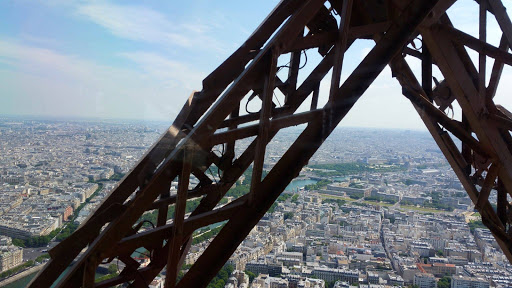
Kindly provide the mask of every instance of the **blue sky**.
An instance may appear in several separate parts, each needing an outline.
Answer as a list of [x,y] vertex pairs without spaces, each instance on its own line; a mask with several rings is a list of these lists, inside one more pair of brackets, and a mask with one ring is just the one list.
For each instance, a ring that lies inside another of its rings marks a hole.
[[[193,90],[201,90],[201,80],[235,50],[261,22],[278,2],[273,0],[249,1],[76,1],[53,0],[45,1],[9,1],[0,1],[0,110],[0,114],[63,117],[117,118],[172,121],[187,98]],[[386,69],[343,122],[343,126],[380,127],[422,129],[422,124],[409,102],[402,96],[396,81],[390,78],[390,70]],[[464,31],[474,35],[479,27],[475,20],[479,8],[470,0],[460,0],[453,8],[453,22]],[[371,42],[361,42],[354,45],[348,52],[344,77],[352,70],[371,48]],[[496,96],[506,108],[510,100],[505,95],[507,80]],[[497,45],[501,33],[490,29],[489,42]],[[329,85],[328,78],[322,85],[321,99],[325,101]],[[318,60],[315,50],[309,50],[308,57],[312,63]],[[503,78],[512,80],[510,71],[505,70]],[[497,27],[492,18],[489,13],[489,26]],[[412,63],[413,69],[418,70],[420,63]]]

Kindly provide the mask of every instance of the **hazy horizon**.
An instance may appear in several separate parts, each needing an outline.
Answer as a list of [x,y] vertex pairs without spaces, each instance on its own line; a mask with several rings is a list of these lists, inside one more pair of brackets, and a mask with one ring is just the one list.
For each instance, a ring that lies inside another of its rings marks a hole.
[[[17,114],[19,115],[0,114],[0,121],[7,119],[27,121],[47,121],[70,122],[88,122],[93,123],[97,122],[102,123],[117,122],[140,123],[152,123],[158,125],[165,125],[170,126],[175,119],[164,120],[158,119],[114,118],[89,117],[69,116],[36,115]],[[340,125],[334,130],[345,129],[355,129],[382,130],[403,131],[424,132],[428,134],[428,130],[424,126],[423,129],[387,127],[354,126]],[[301,124],[303,125],[291,126],[285,129],[293,129],[302,130],[306,124]]]
[[[29,2],[0,2],[0,16],[5,24],[0,26],[0,114],[73,118],[118,119],[172,122],[191,93],[202,89],[201,81],[240,46],[277,4],[277,0],[250,2],[227,2],[211,3],[202,1],[143,3],[131,0],[120,3],[101,2],[72,2],[54,0]],[[401,95],[401,89],[387,66],[341,123],[341,127],[391,128],[417,130],[426,130],[420,118],[407,98]],[[457,1],[448,11],[452,21],[457,28],[472,35],[478,34],[478,17],[466,17],[471,14],[478,15],[478,5],[469,1]],[[358,40],[347,50],[342,75],[344,80],[374,45],[371,41]],[[495,99],[496,103],[511,108],[512,100],[506,95],[512,84],[512,71],[506,65]],[[489,13],[487,39],[490,44],[497,46],[502,33],[494,18]],[[327,102],[330,80],[330,72],[321,84],[319,104]],[[309,61],[303,72],[308,73],[320,58],[315,48],[307,51]],[[407,57],[414,72],[419,75],[420,63]],[[469,49],[471,58],[477,62],[478,54]],[[460,117],[460,108],[454,105],[456,119]],[[487,61],[487,73],[491,71],[493,61]],[[434,67],[434,76],[441,80],[440,72]],[[252,111],[259,108],[252,103],[248,106]],[[298,111],[304,111],[310,100]],[[512,3],[506,1],[507,6],[512,9]]]

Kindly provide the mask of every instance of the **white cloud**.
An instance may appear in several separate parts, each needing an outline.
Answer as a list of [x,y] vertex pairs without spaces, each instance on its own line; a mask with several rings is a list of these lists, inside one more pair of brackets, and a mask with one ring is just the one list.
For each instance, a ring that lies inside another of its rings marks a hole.
[[15,66],[17,70],[21,70],[28,73],[41,75],[65,77],[72,76],[83,78],[88,78],[93,75],[88,74],[91,67],[86,67],[85,63],[74,56],[70,55],[64,55],[48,49],[41,48],[23,45],[13,41],[0,40],[0,59],[3,59],[8,62],[11,66]]
[[[3,91],[13,94],[6,98],[14,99],[15,105],[0,107],[2,113],[19,113],[38,114],[62,116],[82,116],[126,118],[173,119],[192,90],[191,83],[200,83],[201,74],[190,68],[185,64],[168,60],[155,54],[133,53],[123,55],[137,60],[147,69],[128,69],[103,65],[72,55],[61,54],[53,50],[29,46],[12,41],[0,39],[0,62],[7,64],[7,69],[0,70]],[[195,89],[201,89],[201,86],[196,86]]]
[[186,23],[175,23],[169,20],[164,14],[142,6],[119,5],[103,3],[95,3],[77,7],[78,14],[86,17],[90,20],[102,26],[118,37],[136,41],[141,41],[156,44],[160,44],[172,47],[178,46],[187,48],[208,49],[223,53],[227,52],[225,45],[208,35],[213,25],[211,25],[197,21]]
[[203,73],[193,71],[185,64],[172,60],[166,58],[158,54],[146,52],[130,52],[128,53],[121,53],[120,55],[136,63],[149,75],[154,78],[164,82],[171,87],[183,87],[190,90],[201,90],[201,81],[206,75]]
[[174,32],[174,25],[167,20],[162,14],[147,8],[138,6],[124,6],[108,4],[90,4],[78,8],[78,13],[86,16],[92,21],[106,28],[115,35],[126,39],[156,43],[157,42],[164,42],[187,47],[192,46],[189,38]]

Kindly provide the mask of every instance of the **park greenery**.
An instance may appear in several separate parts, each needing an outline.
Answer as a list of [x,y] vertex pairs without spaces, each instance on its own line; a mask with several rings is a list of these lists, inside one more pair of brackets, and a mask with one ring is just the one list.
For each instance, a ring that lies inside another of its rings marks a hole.
[[324,164],[312,165],[308,166],[308,167],[316,170],[312,171],[317,175],[321,177],[345,176],[349,175],[358,174],[365,172],[387,172],[402,171],[407,169],[403,166],[391,165],[370,165],[363,163],[352,162],[350,163]]
[[445,276],[438,280],[437,287],[440,288],[450,288],[451,286],[451,277],[449,276]]
[[232,265],[225,265],[212,280],[207,287],[210,288],[223,288],[226,284],[228,279],[232,272],[233,272],[234,268]]
[[340,199],[328,198],[326,198],[321,201],[324,203],[336,203],[340,209],[344,204],[346,204],[347,201]]
[[471,220],[473,221],[469,221],[468,225],[470,228],[471,233],[473,233],[476,228],[486,228],[486,227],[481,220]]
[[396,204],[397,202],[396,200],[390,199],[385,199],[379,196],[368,196],[364,199],[368,201],[381,202],[385,202],[391,204]]
[[192,265],[190,264],[183,264],[179,272],[178,273],[176,281],[177,283],[182,279],[186,272],[190,269]]
[[272,205],[267,212],[271,214],[274,213],[277,206],[277,203],[281,202],[285,202],[287,200],[292,197],[292,194],[282,193]]
[[[440,192],[434,192],[436,191],[432,192],[427,196],[433,197],[431,202],[424,202],[421,206],[425,208],[431,208],[431,209],[448,211],[450,212],[454,210],[454,207],[451,205],[442,201],[442,196]],[[401,206],[416,206],[415,204],[409,201],[403,200],[400,202]]]
[[12,240],[12,244],[21,247],[31,247],[29,248],[43,247],[49,244],[50,240],[57,235],[60,231],[60,229],[56,229],[47,235],[43,236],[36,236],[25,239],[13,238]]
[[364,193],[362,192],[352,192],[349,196],[350,198],[358,200],[356,199],[360,199],[364,197]]
[[97,273],[96,275],[95,282],[99,282],[113,278],[119,275],[119,270],[117,265],[115,264],[110,264],[108,267],[108,274],[104,275],[99,274]]
[[67,224],[56,237],[55,239],[57,242],[61,242],[62,241],[68,237],[78,228],[79,224],[75,222],[71,222]]
[[199,236],[194,236],[192,241],[192,245],[198,244],[208,240],[213,237],[217,235],[223,227],[223,225],[222,225],[215,228],[208,230],[208,231],[198,235]]
[[285,212],[284,215],[284,220],[291,219],[293,218],[294,214],[293,212]]
[[104,276],[100,276],[95,279],[95,282],[99,282],[107,280],[115,277],[119,275],[118,271],[117,273],[116,271],[115,273],[103,275]]
[[430,193],[431,198],[432,196],[432,201],[430,202],[425,202],[422,207],[432,208],[440,210],[450,211],[450,212],[454,210],[454,207],[442,201],[442,194],[439,192],[434,191]]
[[259,274],[256,274],[250,271],[246,270],[243,272],[248,275],[249,279],[249,283],[252,283],[253,281]]
[[362,203],[354,201],[355,202],[351,202],[351,206],[352,205],[358,206],[365,207],[369,204],[365,203]]
[[410,201],[405,200],[401,200],[400,205],[405,206],[415,206],[415,204]]
[[117,172],[107,180],[112,181],[119,181],[126,175],[122,173],[117,173]]
[[323,179],[314,184],[311,184],[305,185],[304,189],[308,191],[317,190],[324,188],[325,188],[325,186],[332,183],[332,181]]

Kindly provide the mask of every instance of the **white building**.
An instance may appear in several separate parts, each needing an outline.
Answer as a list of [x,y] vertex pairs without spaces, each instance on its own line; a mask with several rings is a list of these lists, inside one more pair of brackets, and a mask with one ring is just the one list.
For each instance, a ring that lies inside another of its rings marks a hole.
[[437,288],[437,284],[436,279],[433,274],[427,273],[416,273],[414,276],[414,280],[413,284],[418,286],[420,288]]
[[23,249],[19,247],[13,246],[3,246],[1,247],[0,248],[0,272],[2,272],[8,270],[17,266],[21,264],[23,260]]
[[489,282],[484,279],[480,278],[463,276],[459,276],[454,275],[452,278],[451,284],[451,288],[487,288],[490,286]]
[[356,270],[349,270],[332,268],[322,267],[318,267],[312,270],[312,275],[317,278],[321,279],[327,282],[331,282],[340,280],[345,281],[351,283],[358,283],[359,279],[359,272]]

